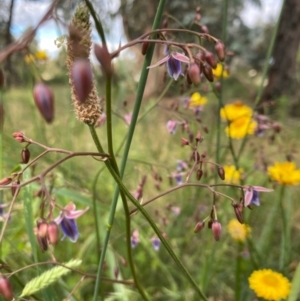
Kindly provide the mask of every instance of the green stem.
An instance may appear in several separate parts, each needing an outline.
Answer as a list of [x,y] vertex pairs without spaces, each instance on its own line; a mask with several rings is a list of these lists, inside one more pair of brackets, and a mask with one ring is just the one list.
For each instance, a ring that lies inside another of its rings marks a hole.
[[282,221],[282,226],[283,226],[281,238],[281,250],[280,255],[279,268],[282,270],[284,268],[287,261],[288,243],[289,234],[288,223],[288,218],[287,214],[286,209],[284,206],[285,201],[284,197],[285,193],[285,187],[286,186],[282,185],[280,191],[279,198],[280,196],[280,209]]
[[[259,88],[258,91],[255,101],[254,106],[254,110],[255,110],[259,103],[263,92],[264,86],[265,81],[267,76],[270,65],[270,61],[273,51],[275,44],[275,40],[277,35],[280,22],[284,5],[285,4],[285,0],[284,0],[282,4],[281,11],[275,26],[269,46],[263,70]],[[245,146],[248,139],[248,135],[246,135],[243,140],[237,156],[239,160],[243,152]]]
[[236,263],[235,283],[235,301],[239,301],[241,296],[241,272],[242,258],[241,253],[243,249],[243,244],[241,243],[239,243],[238,247],[238,251]]

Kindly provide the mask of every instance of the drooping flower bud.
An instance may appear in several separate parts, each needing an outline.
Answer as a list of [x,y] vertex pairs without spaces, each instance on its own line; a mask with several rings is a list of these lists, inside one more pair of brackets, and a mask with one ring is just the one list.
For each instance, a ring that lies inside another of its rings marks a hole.
[[94,44],[94,52],[97,59],[100,63],[102,67],[103,71],[106,76],[112,76],[113,72],[113,66],[112,68],[111,58],[106,46],[101,46],[97,44]]
[[87,59],[80,59],[76,61],[75,61],[72,67],[71,73],[72,79],[74,86],[75,92],[80,102],[83,103],[85,102],[92,90],[93,86],[93,78],[92,71],[90,63]]
[[14,181],[12,184],[11,189],[11,193],[14,198],[14,196],[17,190],[17,186],[15,186],[20,184],[20,181]]
[[206,25],[202,25],[201,27],[201,31],[206,34],[209,34],[209,31],[207,26]]
[[48,225],[46,221],[42,219],[39,219],[37,222],[37,227],[35,230],[37,239],[41,249],[43,252],[47,250],[48,248],[48,239],[47,235],[48,231]]
[[220,223],[221,222],[215,221],[212,224],[212,228],[213,236],[216,241],[219,241],[221,236],[222,227]]
[[219,60],[222,62],[224,61],[225,57],[225,47],[223,43],[220,40],[215,43],[215,50]]
[[203,70],[202,68],[204,74],[208,81],[213,82],[214,78],[213,74],[212,69],[208,64],[204,64],[203,66]]
[[27,164],[29,162],[30,158],[30,152],[28,148],[26,148],[22,150],[21,155],[21,163],[23,164]]
[[16,132],[12,134],[12,135],[17,141],[21,143],[24,142],[25,142],[24,135],[22,132]]
[[220,178],[220,179],[225,180],[225,172],[224,168],[220,166],[219,168],[218,166],[218,174]]
[[59,239],[59,228],[55,221],[51,221],[48,225],[47,230],[47,236],[49,244],[56,245],[58,243]]
[[200,75],[200,69],[196,63],[192,63],[189,68],[188,70],[188,74],[189,78],[193,84],[197,86],[198,85],[199,85],[201,80]]
[[10,177],[6,177],[0,180],[0,185],[7,185],[11,183],[12,182],[12,178]]
[[51,123],[53,121],[54,115],[54,96],[51,90],[48,86],[43,83],[39,83],[37,84],[36,84],[33,91],[33,95],[35,103],[41,114],[46,121],[47,123]]
[[205,224],[203,221],[199,221],[195,226],[194,229],[194,233],[198,233],[199,232],[204,228]]
[[142,43],[142,46],[141,51],[142,55],[146,55],[148,49],[150,45],[151,44],[147,41],[146,41]]
[[217,67],[217,62],[214,56],[211,52],[207,51],[205,53],[205,59],[208,64],[214,69]]
[[234,209],[235,214],[238,221],[242,224],[244,223],[243,218],[242,212],[244,207],[242,204],[240,204],[234,203],[236,204],[232,204],[232,205]]
[[189,145],[189,141],[187,139],[183,138],[181,138],[181,145],[184,146]]
[[203,174],[203,170],[202,169],[198,169],[196,173],[196,177],[198,181],[202,178]]
[[12,300],[13,298],[13,293],[11,285],[8,279],[5,277],[1,275],[0,276],[0,293],[4,298],[6,300]]

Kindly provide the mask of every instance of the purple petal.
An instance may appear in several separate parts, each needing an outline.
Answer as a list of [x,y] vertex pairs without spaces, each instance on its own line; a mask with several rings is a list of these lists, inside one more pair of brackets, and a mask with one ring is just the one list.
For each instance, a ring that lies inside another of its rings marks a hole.
[[173,57],[172,55],[167,62],[167,68],[169,75],[169,76],[174,78],[174,80],[177,80],[179,76],[180,76],[182,72],[181,67],[181,62]]
[[246,190],[244,198],[244,206],[246,207],[250,205],[253,197],[253,193],[254,191],[252,187],[250,187]]
[[63,213],[61,212],[59,216],[58,217],[54,219],[54,222],[59,225],[63,219],[64,217]]
[[162,59],[155,64],[147,67],[147,69],[150,69],[161,65],[168,61],[170,59],[170,55],[168,55]]
[[153,238],[152,241],[153,247],[155,251],[158,251],[160,247],[161,243],[160,239],[158,238]]
[[76,242],[79,236],[79,234],[76,222],[74,219],[71,219],[63,218],[60,224],[64,237],[68,237],[71,242]]
[[174,52],[176,53],[171,53],[171,57],[172,57],[177,60],[181,62],[189,64],[190,63],[190,59],[186,56],[180,53]]
[[64,214],[65,218],[70,219],[75,219],[79,217],[84,214],[88,209],[89,211],[89,207],[84,208],[86,209],[81,210],[69,211],[65,211]]
[[258,186],[252,186],[255,191],[262,192],[272,192],[273,190],[274,189],[269,189],[264,187]]
[[257,206],[260,206],[259,194],[258,193],[255,189],[253,192],[253,196],[251,200],[251,203],[249,203]]

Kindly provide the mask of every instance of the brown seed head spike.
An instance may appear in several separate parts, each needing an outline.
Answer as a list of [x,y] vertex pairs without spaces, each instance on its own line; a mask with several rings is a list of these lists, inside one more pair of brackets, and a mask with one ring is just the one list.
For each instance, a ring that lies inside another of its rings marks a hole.
[[71,22],[69,29],[69,36],[67,44],[67,58],[66,62],[69,73],[69,81],[71,88],[71,95],[77,117],[81,121],[90,125],[95,125],[101,114],[100,98],[97,93],[93,77],[90,78],[92,88],[86,98],[87,90],[83,94],[86,99],[82,102],[82,98],[78,97],[76,92],[75,83],[73,79],[72,72],[75,61],[83,59],[90,64],[89,58],[91,46],[91,28],[89,11],[84,4],[80,4],[77,8]]

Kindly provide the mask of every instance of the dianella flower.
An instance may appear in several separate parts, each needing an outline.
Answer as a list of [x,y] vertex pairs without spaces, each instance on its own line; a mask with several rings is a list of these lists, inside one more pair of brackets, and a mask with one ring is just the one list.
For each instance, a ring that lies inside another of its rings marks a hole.
[[245,193],[244,196],[244,205],[245,207],[253,205],[260,206],[259,194],[257,193],[262,192],[271,192],[274,190],[259,186],[244,186],[244,188],[243,188]]
[[68,237],[71,242],[76,242],[79,236],[79,233],[77,225],[75,219],[76,219],[85,213],[89,208],[89,207],[84,208],[86,209],[80,210],[75,210],[76,208],[75,204],[72,202],[65,206],[63,211],[61,211],[59,216],[55,219],[55,222],[60,226],[63,233],[63,238]]
[[183,54],[176,52],[171,52],[167,51],[167,55],[162,59],[155,64],[151,66],[147,67],[150,69],[161,65],[165,63],[167,64],[167,68],[169,76],[177,80],[180,75],[182,75],[182,71],[181,62],[188,64],[190,63],[190,59],[186,56]]
[[152,241],[153,248],[156,252],[157,251],[160,249],[161,242],[159,238],[158,237],[154,237],[150,240]]

